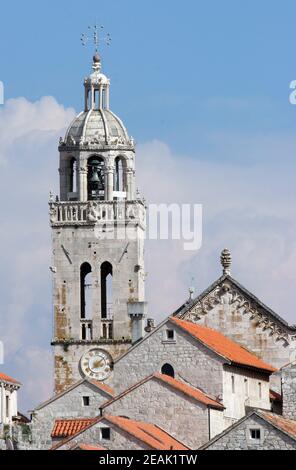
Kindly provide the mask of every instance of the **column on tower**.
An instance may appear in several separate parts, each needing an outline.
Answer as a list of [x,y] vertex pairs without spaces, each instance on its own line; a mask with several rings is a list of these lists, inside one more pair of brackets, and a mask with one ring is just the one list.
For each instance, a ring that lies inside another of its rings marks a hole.
[[132,168],[127,168],[126,173],[127,194],[127,199],[130,200],[136,199],[135,198],[134,171]]
[[111,201],[113,200],[113,196],[114,176],[114,165],[113,165],[110,163],[106,163],[105,170],[105,179],[106,183],[105,188],[105,199],[109,201]]
[[86,161],[83,165],[79,166],[78,170],[79,176],[79,200],[82,201],[87,201],[88,197],[87,186],[87,163]]

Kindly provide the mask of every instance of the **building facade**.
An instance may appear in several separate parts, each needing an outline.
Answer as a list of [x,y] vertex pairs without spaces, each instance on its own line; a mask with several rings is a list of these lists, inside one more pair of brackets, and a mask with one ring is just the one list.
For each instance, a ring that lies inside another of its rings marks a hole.
[[61,392],[83,377],[87,377],[108,382],[111,378],[114,359],[126,351],[132,342],[143,335],[145,311],[144,277],[144,254],[145,204],[136,191],[135,172],[135,147],[122,122],[110,109],[109,100],[110,81],[101,71],[100,57],[96,54],[93,58],[93,72],[84,81],[85,108],[70,125],[64,138],[60,139],[59,149],[60,157],[59,173],[60,181],[60,196],[50,198],[50,220],[52,231],[53,259],[51,269],[53,276],[53,300],[54,330],[52,343],[54,352],[55,393]]

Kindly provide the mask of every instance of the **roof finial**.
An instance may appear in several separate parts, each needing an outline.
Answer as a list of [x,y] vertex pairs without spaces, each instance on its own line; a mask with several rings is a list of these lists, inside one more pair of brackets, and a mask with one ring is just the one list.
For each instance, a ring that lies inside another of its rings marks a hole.
[[93,43],[94,47],[93,65],[100,63],[100,57],[98,51],[100,42],[105,42],[108,47],[111,43],[111,37],[109,33],[107,33],[105,37],[101,37],[99,30],[103,31],[104,27],[104,26],[95,24],[94,26],[88,26],[89,33],[87,34],[83,33],[81,36],[81,42],[83,46],[85,46],[89,43]]
[[191,284],[188,290],[189,292],[189,300],[192,300],[193,299],[194,291],[195,293],[194,282],[194,277],[192,277],[191,280]]
[[220,260],[223,268],[223,274],[226,275],[230,275],[231,273],[231,269],[230,271],[231,266],[231,262],[232,260],[230,251],[226,248],[221,252]]

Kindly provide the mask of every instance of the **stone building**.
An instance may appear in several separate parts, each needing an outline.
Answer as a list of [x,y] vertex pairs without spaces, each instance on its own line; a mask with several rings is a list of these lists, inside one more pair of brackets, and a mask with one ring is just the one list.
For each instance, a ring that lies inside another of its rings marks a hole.
[[4,425],[11,425],[14,417],[15,419],[18,414],[17,399],[17,394],[21,384],[13,378],[3,373],[0,373],[0,429],[2,429]]
[[67,419],[86,419],[98,417],[99,407],[115,395],[114,390],[110,387],[103,383],[93,379],[82,379],[65,391],[53,396],[52,398],[36,407],[31,415],[31,427],[32,441],[30,447],[33,449],[47,449],[51,447],[52,443],[51,434],[56,420],[60,418]]
[[199,450],[296,450],[296,421],[285,418],[276,414],[260,410],[256,410],[247,415],[203,446]]
[[[188,450],[187,446],[175,439],[161,428],[153,424],[148,423],[111,415],[105,415],[104,417],[100,417],[85,427],[79,432],[69,438],[55,444],[52,448],[54,450],[68,450],[80,445],[85,444],[89,446],[96,445],[111,450]],[[66,426],[61,421],[60,426]]]
[[296,421],[296,363],[295,361],[281,368],[281,372],[282,384],[282,413],[285,418],[291,419]]
[[144,277],[144,254],[145,206],[136,189],[135,174],[135,149],[133,140],[128,134],[121,120],[110,110],[109,99],[110,80],[102,73],[100,56],[96,54],[93,58],[93,71],[84,81],[84,109],[70,125],[64,138],[60,139],[59,149],[60,159],[59,169],[60,187],[60,197],[50,196],[50,220],[52,231],[53,255],[51,270],[53,277],[54,334],[52,343],[54,352],[55,393],[61,393],[84,376],[109,382],[112,376],[113,361],[130,347],[132,341],[143,336],[145,310]]
[[228,426],[245,415],[247,408],[252,407],[270,409],[269,386],[269,377],[276,369],[261,360],[219,332],[204,326],[173,317],[169,317],[149,334],[129,349],[129,351],[116,360],[114,366],[114,388],[118,391],[123,391],[157,371],[171,376],[201,390],[216,400],[220,401],[225,408],[224,413],[224,427]]
[[248,349],[268,363],[279,369],[284,365],[296,359],[296,326],[288,323],[263,303],[231,276],[231,254],[226,248],[221,255],[221,261],[223,268],[223,275],[197,297],[186,302],[177,309],[173,315],[179,318],[214,328]]
[[[102,415],[109,414],[126,417],[141,421],[146,421],[157,425],[190,448],[197,448],[224,429],[224,416],[223,414],[224,406],[219,402],[210,397],[200,390],[172,377],[162,374],[156,373],[139,382],[104,404],[100,407]],[[197,426],[198,422],[198,432],[196,432]]]

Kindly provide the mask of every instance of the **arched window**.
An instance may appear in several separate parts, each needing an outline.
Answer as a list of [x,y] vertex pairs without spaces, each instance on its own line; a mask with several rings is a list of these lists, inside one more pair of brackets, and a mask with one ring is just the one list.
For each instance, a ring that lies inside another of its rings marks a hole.
[[88,170],[87,175],[88,197],[89,200],[93,200],[104,199],[105,187],[104,163],[103,158],[96,156],[89,158],[87,166]]
[[105,318],[111,319],[113,313],[112,290],[112,278],[113,274],[112,265],[108,262],[104,262],[101,266],[101,318]]
[[91,268],[90,264],[86,262],[81,265],[80,270],[80,278],[81,300],[80,304],[81,314],[81,319],[92,319],[92,275]]
[[125,175],[125,161],[122,157],[118,156],[120,157],[116,157],[115,161],[114,182],[114,190],[122,192],[126,190]]
[[174,378],[175,376],[174,368],[170,365],[171,364],[166,363],[162,366],[161,371],[162,375],[163,374]]

